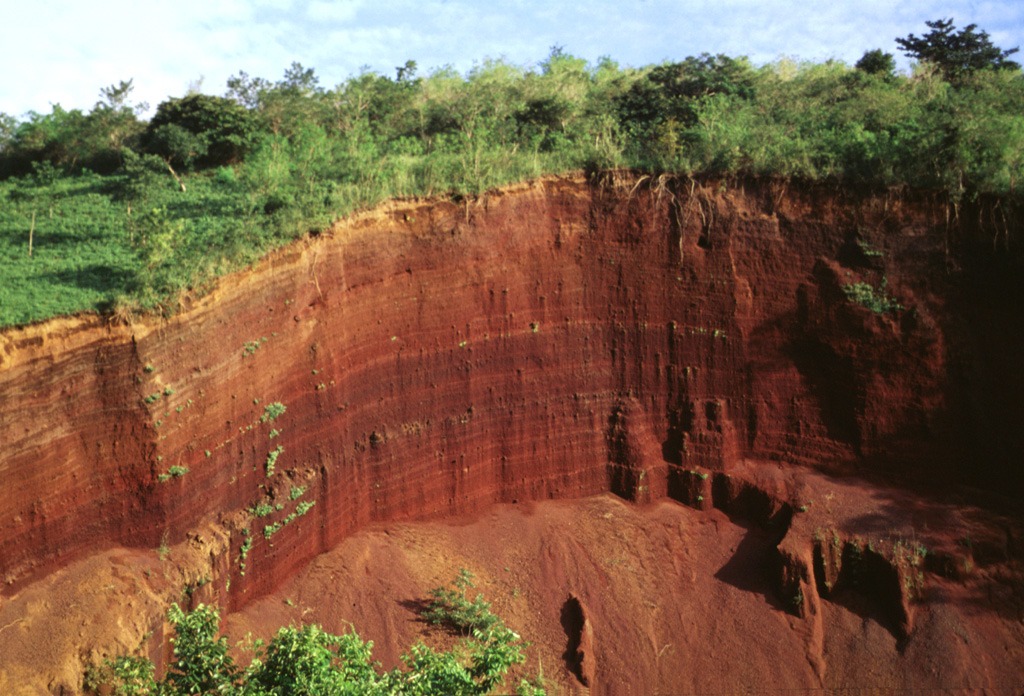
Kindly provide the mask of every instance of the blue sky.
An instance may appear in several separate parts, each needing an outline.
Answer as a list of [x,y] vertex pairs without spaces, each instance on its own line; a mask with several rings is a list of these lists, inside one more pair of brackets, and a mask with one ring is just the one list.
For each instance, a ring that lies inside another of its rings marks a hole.
[[868,49],[881,48],[900,57],[894,37],[927,33],[925,20],[952,17],[959,28],[975,22],[1000,48],[1024,47],[1024,3],[1019,0],[936,1],[912,0],[805,1],[761,0],[589,0],[580,3],[551,0],[202,0],[5,0],[0,58],[7,68],[0,80],[0,111],[21,117],[29,110],[49,112],[52,104],[88,110],[96,101],[101,87],[134,77],[135,99],[155,105],[169,96],[180,96],[197,83],[204,93],[223,94],[227,78],[240,70],[276,81],[294,60],[315,69],[322,85],[330,88],[366,67],[390,75],[409,58],[417,61],[421,73],[449,64],[462,73],[483,59],[501,57],[524,66],[544,60],[553,44],[592,63],[605,54],[625,65],[639,66],[706,52],[748,56],[756,65],[770,62],[783,55],[814,61],[836,58],[852,64]]

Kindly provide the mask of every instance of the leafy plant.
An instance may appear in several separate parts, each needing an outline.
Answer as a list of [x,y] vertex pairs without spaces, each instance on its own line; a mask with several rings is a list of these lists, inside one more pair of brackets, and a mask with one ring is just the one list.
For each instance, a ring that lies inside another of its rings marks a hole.
[[178,478],[182,477],[189,472],[189,468],[177,465],[173,465],[168,469],[167,473],[158,475],[158,482],[164,482],[172,478]]
[[275,471],[275,464],[279,456],[283,453],[284,449],[283,446],[279,446],[268,454],[265,464],[266,474],[268,477],[273,475]]
[[265,406],[264,413],[259,420],[263,423],[269,422],[274,420],[282,415],[286,412],[286,406],[278,401]]
[[495,624],[497,618],[490,610],[491,605],[483,599],[482,594],[477,594],[474,600],[468,600],[467,591],[475,587],[472,581],[473,576],[471,572],[463,568],[455,580],[452,587],[441,587],[433,589],[430,594],[434,598],[429,604],[424,616],[433,624],[445,624],[457,631],[467,634],[488,629]]
[[[157,680],[152,662],[147,657],[125,656],[109,659],[89,670],[86,689],[123,696],[182,696],[186,694],[230,694],[234,696],[356,696],[422,696],[441,694],[456,696],[483,696],[501,684],[510,667],[523,662],[523,641],[497,617],[489,614],[485,629],[478,629],[448,651],[438,651],[418,642],[402,659],[404,667],[382,672],[379,663],[372,660],[372,642],[365,642],[354,632],[334,636],[315,625],[282,627],[268,645],[256,640],[251,646],[252,659],[244,669],[229,654],[227,637],[218,637],[219,615],[216,609],[202,605],[187,613],[176,604],[171,607],[167,615],[174,629],[174,656],[163,679]],[[545,694],[541,678],[520,681],[518,693],[539,696]],[[439,587],[433,594],[444,594]]]
[[842,285],[843,291],[849,301],[864,307],[877,314],[888,314],[903,309],[899,303],[885,292],[887,282],[885,278],[877,290],[873,285],[863,282]]

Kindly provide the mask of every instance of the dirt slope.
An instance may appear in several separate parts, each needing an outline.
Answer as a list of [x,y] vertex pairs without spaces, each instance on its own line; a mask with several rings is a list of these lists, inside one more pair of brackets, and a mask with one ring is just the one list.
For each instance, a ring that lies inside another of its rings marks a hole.
[[[664,542],[670,558],[680,543],[700,545],[690,580],[722,600],[687,629],[682,592],[674,592],[672,617],[633,624],[642,608],[607,599],[601,573],[585,571],[582,537],[551,533],[545,514],[535,530],[512,538],[524,592],[546,592],[536,622],[542,651],[555,664],[559,634],[550,611],[575,594],[581,612],[624,635],[648,624],[652,643],[672,642],[691,667],[704,643],[731,666],[749,656],[754,632],[789,637],[767,640],[787,685],[824,684],[862,653],[909,684],[924,672],[912,647],[940,640],[931,597],[947,598],[958,613],[964,586],[990,593],[974,615],[982,646],[1020,654],[1017,520],[999,492],[1020,483],[1020,368],[1004,357],[1021,347],[1012,249],[991,252],[991,230],[934,195],[903,192],[847,192],[768,181],[696,181],[616,175],[599,180],[553,179],[512,187],[471,202],[395,202],[273,255],[254,271],[231,277],[169,321],[116,326],[97,318],[65,319],[0,334],[0,522],[0,685],[31,682],[43,690],[77,689],[81,661],[140,641],[160,660],[160,606],[187,585],[189,599],[249,611],[322,552],[353,543],[357,529],[485,513],[495,505],[612,494],[639,504],[671,498],[700,510],[699,530],[727,513],[760,531],[743,535],[733,529]],[[144,616],[67,640],[68,651],[45,667],[27,663],[28,616],[62,624],[66,612],[25,599],[64,578],[105,576],[94,558],[128,558],[123,579],[106,583],[119,616],[134,593],[147,598]],[[654,661],[638,637],[622,654],[596,647],[600,680],[640,661],[637,677],[620,688],[669,689],[685,661],[664,652]],[[415,550],[395,541],[392,551],[408,566],[393,588],[410,600],[459,564],[453,559],[428,572]],[[697,515],[662,502],[643,515],[618,509],[627,527],[668,535],[670,515]],[[848,299],[845,288],[859,282],[903,307],[880,315]],[[896,482],[913,493],[858,495],[868,484],[813,477],[827,474]],[[954,674],[991,684],[1014,670],[965,660]],[[664,564],[639,569],[635,589],[664,586],[681,568]],[[381,622],[408,622],[408,611],[395,613],[381,594]],[[927,566],[908,551],[919,536],[932,552]],[[494,552],[479,551],[479,564],[495,579]],[[708,616],[736,618],[734,627],[707,627]],[[875,615],[858,640],[852,618]],[[734,546],[753,549],[730,562],[721,555]],[[862,573],[876,586],[862,607]],[[164,562],[152,551],[163,543],[175,549]],[[582,516],[595,502],[557,513]],[[892,641],[868,635],[877,624]],[[402,641],[387,639],[391,660]]]

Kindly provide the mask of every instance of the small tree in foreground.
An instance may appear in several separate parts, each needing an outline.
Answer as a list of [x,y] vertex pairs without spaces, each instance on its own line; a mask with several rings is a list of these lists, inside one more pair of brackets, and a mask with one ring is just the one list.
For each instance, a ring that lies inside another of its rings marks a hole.
[[[148,658],[127,655],[106,661],[87,675],[86,688],[97,692],[102,686],[117,696],[183,696],[187,694],[220,694],[226,696],[420,696],[443,694],[451,696],[483,696],[501,684],[509,668],[523,662],[524,641],[486,608],[474,616],[479,627],[449,651],[440,652],[418,642],[402,660],[406,668],[380,672],[380,664],[372,660],[372,641],[364,642],[355,632],[335,636],[314,625],[281,628],[266,647],[258,640],[252,646],[253,660],[244,670],[230,656],[226,637],[217,638],[219,615],[216,609],[202,605],[187,614],[174,604],[167,615],[175,630],[174,658],[164,679],[157,681],[153,664]],[[517,693],[529,696],[542,696],[545,692],[538,681],[521,680]],[[439,619],[458,626],[465,625],[463,615],[444,616],[446,610],[455,609],[443,603],[434,607]],[[439,588],[431,592],[436,598],[464,594],[467,573],[463,571],[458,591]]]

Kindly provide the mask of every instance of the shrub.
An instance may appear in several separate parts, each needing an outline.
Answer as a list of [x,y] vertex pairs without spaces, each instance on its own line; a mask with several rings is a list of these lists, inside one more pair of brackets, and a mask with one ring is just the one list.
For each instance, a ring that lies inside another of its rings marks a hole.
[[878,289],[868,283],[863,282],[843,285],[842,288],[849,301],[864,307],[877,314],[886,314],[904,309],[899,303],[884,291],[888,280],[884,279]]
[[[167,613],[174,630],[174,657],[163,680],[157,680],[152,662],[147,657],[123,656],[108,660],[89,670],[86,687],[96,693],[111,693],[121,696],[181,696],[188,694],[232,694],[238,696],[319,696],[323,695],[412,696],[443,694],[454,696],[482,696],[501,684],[509,668],[524,661],[522,640],[489,612],[488,630],[478,630],[448,651],[439,652],[419,642],[401,659],[405,667],[381,673],[379,663],[372,660],[372,642],[365,642],[354,632],[336,636],[315,625],[283,627],[265,647],[259,640],[253,644],[250,664],[243,670],[228,652],[228,638],[218,636],[219,615],[217,609],[201,605],[187,614],[175,603]],[[536,682],[520,681],[519,693],[540,696],[545,692]],[[457,583],[469,576],[464,570]]]
[[199,94],[193,94],[182,98],[170,98],[159,105],[142,138],[143,146],[147,151],[187,166],[193,163],[200,167],[227,165],[240,162],[256,138],[256,124],[250,113],[242,106],[228,98]]
[[494,626],[498,619],[490,610],[490,606],[479,593],[472,602],[466,596],[468,590],[475,587],[472,581],[472,572],[462,568],[452,588],[441,587],[433,589],[430,594],[434,597],[424,615],[433,624],[446,624],[454,630],[467,634],[473,631],[484,631]]
[[261,416],[260,421],[264,423],[272,421],[284,414],[286,410],[286,406],[278,401],[265,406],[264,414]]

